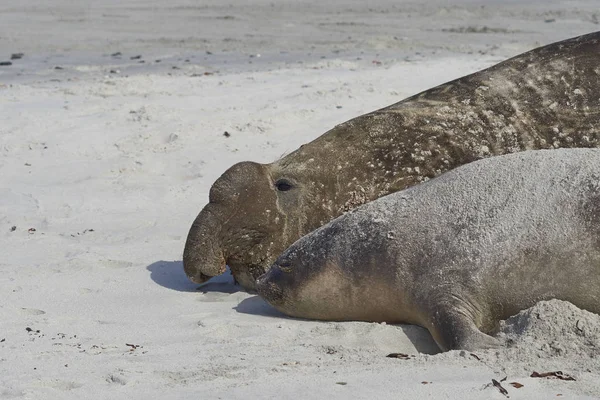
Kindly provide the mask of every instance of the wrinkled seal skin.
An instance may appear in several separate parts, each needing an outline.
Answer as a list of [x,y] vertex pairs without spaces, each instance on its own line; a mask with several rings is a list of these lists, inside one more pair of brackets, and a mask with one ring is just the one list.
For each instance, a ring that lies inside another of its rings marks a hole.
[[455,167],[486,157],[532,149],[600,147],[600,32],[556,43],[530,51],[489,68],[423,92],[393,105],[342,123],[315,140],[272,164],[240,163],[225,172],[211,187],[208,205],[201,211],[189,232],[183,256],[185,272],[192,281],[200,283],[225,271],[228,264],[238,282],[248,290],[254,289],[255,281],[289,245],[302,236],[358,205],[427,180]]
[[481,160],[458,168],[429,181],[364,205],[336,219],[297,241],[280,256],[270,270],[258,280],[258,293],[280,311],[291,316],[324,320],[354,320],[417,324],[427,328],[442,350],[498,347],[499,341],[485,334],[493,331],[498,321],[534,305],[538,301],[554,298],[568,301],[583,309],[600,314],[600,149],[560,149],[524,152]]

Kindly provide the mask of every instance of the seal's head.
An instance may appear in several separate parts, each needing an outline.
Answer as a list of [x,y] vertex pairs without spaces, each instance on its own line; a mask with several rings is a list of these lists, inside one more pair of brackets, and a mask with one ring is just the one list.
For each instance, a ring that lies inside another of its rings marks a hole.
[[[349,298],[354,289],[348,275],[342,271],[335,257],[331,257],[335,249],[335,234],[330,226],[326,226],[308,237],[302,238],[296,242],[280,256],[266,273],[257,279],[257,290],[260,296],[280,311],[290,316],[315,319],[346,319],[337,305],[340,298]],[[319,245],[315,246],[316,241]]]
[[345,217],[340,218],[324,226],[297,241],[280,256],[266,273],[257,279],[256,286],[259,295],[282,313],[295,317],[324,320],[367,320],[386,321],[397,320],[396,316],[383,313],[381,305],[397,301],[397,295],[388,296],[393,277],[385,273],[378,273],[379,261],[367,252],[363,246],[380,248],[378,239],[365,240],[357,246],[349,246],[347,238],[356,232],[354,223],[344,223]]
[[306,295],[306,291],[315,291],[311,289],[317,284],[314,280],[315,275],[320,275],[319,270],[321,271],[320,262],[310,261],[305,257],[296,249],[291,249],[280,256],[266,273],[257,279],[256,284],[259,295],[276,308],[286,314],[298,317],[315,318],[310,312],[299,312],[298,309],[304,309],[307,301],[314,301],[323,302],[325,299],[321,297],[309,299]]

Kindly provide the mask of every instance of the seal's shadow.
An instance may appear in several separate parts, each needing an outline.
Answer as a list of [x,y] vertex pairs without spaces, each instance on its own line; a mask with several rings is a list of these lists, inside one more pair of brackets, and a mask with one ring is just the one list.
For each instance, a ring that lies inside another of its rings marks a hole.
[[233,309],[240,313],[270,317],[278,318],[291,319],[297,319],[288,316],[278,311],[267,303],[261,298],[257,295],[244,299]]
[[240,290],[239,286],[235,285],[229,269],[223,274],[210,280],[206,283],[199,285],[192,282],[188,279],[184,271],[182,261],[166,261],[160,260],[149,265],[145,268],[150,272],[150,278],[156,283],[166,288],[183,292],[203,292],[201,293],[213,292],[234,293]]
[[420,326],[415,325],[403,324],[391,324],[401,329],[406,336],[415,347],[416,350],[420,353],[432,355],[436,354],[441,353],[441,350],[431,335],[428,330]]

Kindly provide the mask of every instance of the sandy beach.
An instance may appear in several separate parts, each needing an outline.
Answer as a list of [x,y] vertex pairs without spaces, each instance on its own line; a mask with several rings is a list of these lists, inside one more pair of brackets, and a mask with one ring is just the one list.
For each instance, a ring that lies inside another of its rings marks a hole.
[[[0,286],[0,398],[47,399],[271,399],[355,399],[428,398],[497,399],[600,398],[600,317],[558,301],[540,304],[504,326],[499,336],[512,338],[514,346],[497,351],[439,353],[428,332],[417,326],[354,322],[315,322],[284,317],[255,295],[240,290],[230,275],[218,277],[199,287],[186,279],[181,262],[185,239],[193,219],[208,200],[210,185],[229,167],[239,161],[271,162],[346,120],[390,104],[441,83],[481,69],[535,47],[600,29],[600,12],[594,0],[532,2],[471,0],[418,2],[398,1],[238,1],[221,2],[110,0],[86,4],[64,0],[0,3],[0,62],[12,64],[0,66]],[[560,370],[576,380],[536,378],[529,375]],[[408,357],[388,358],[389,353],[404,353]],[[506,396],[492,380],[509,392]]]

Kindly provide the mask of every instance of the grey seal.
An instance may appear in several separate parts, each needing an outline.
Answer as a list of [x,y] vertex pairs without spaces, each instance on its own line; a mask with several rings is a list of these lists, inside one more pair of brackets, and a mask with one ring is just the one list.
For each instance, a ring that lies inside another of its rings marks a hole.
[[442,350],[487,348],[497,346],[497,340],[487,334],[494,330],[498,322],[542,300],[561,299],[594,313],[600,313],[600,149],[560,149],[523,152],[481,160],[455,169],[427,182],[376,200],[338,218],[297,241],[280,256],[269,271],[258,280],[258,293],[277,309],[290,316],[324,320],[354,320],[417,324],[428,329]]

